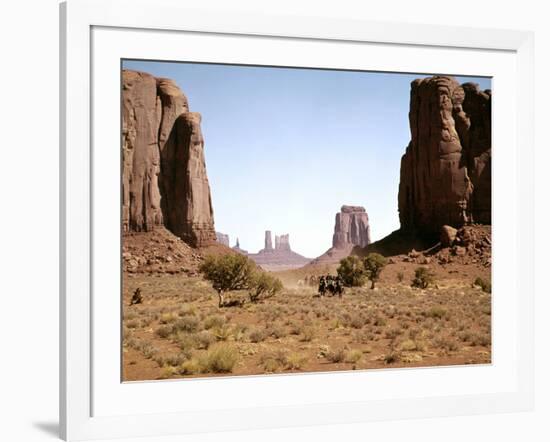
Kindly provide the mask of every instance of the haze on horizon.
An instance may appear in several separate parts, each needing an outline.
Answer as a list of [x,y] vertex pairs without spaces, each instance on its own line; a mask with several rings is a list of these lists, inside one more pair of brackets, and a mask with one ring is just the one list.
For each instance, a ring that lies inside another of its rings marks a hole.
[[[272,230],[272,236],[290,233],[290,244],[294,251],[310,258],[318,257],[331,246],[335,215],[343,204],[364,206],[369,216],[372,240],[376,241],[399,228],[397,200],[401,156],[410,140],[408,116],[411,80],[429,75],[207,64],[178,62],[124,61],[123,68],[147,72],[155,76],[173,79],[188,97],[191,112],[201,112],[207,171],[211,189],[216,230],[230,235],[231,246],[239,238],[241,247],[254,254],[264,246],[264,230]],[[460,82],[476,82],[483,89],[491,89],[490,78],[454,76]]]

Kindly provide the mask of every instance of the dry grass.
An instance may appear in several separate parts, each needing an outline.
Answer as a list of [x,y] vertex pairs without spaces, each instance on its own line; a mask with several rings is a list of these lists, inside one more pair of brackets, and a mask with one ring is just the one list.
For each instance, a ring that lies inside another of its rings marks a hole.
[[151,276],[147,275],[125,275],[124,288],[127,298],[138,287],[142,288],[145,303],[129,307],[124,303],[123,343],[124,347],[124,380],[159,379],[193,376],[236,375],[304,371],[321,371],[413,366],[422,366],[488,363],[491,359],[491,295],[469,282],[457,281],[422,290],[414,289],[397,281],[380,284],[376,290],[361,288],[348,290],[343,298],[316,298],[310,288],[286,289],[275,297],[260,303],[222,309],[218,309],[216,296],[208,284],[199,278],[180,275]]

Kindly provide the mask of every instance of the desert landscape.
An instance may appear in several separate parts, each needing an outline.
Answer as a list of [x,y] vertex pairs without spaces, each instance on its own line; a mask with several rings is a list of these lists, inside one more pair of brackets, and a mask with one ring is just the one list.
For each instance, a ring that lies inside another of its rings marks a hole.
[[491,364],[491,92],[471,83],[461,84],[449,75],[415,79],[410,86],[409,121],[411,139],[401,158],[398,195],[389,195],[399,216],[400,229],[374,242],[370,230],[376,223],[366,208],[345,200],[333,209],[334,229],[331,237],[319,238],[319,243],[332,245],[320,256],[305,256],[292,248],[290,234],[264,228],[263,247],[256,252],[242,248],[236,233],[215,231],[215,203],[208,178],[200,113],[192,112],[187,97],[173,80],[131,70],[122,70],[122,292],[123,337],[121,346],[124,381],[410,367]]

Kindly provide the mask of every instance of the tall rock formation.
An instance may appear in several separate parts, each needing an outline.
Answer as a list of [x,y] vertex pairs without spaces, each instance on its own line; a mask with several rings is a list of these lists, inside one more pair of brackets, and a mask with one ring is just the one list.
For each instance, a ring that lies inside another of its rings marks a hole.
[[172,80],[154,77],[146,73],[124,70],[122,75],[123,151],[122,191],[123,200],[122,217],[124,231],[150,231],[157,225],[163,225],[192,246],[202,246],[216,241],[211,198],[204,157],[204,142],[200,126],[201,120],[200,114],[189,111],[187,98]]
[[279,250],[284,251],[282,250],[290,251],[291,249],[290,250],[289,234],[286,234],[278,236],[276,234],[275,239],[275,250]]
[[481,91],[477,85],[470,83],[461,85],[452,77],[436,76],[424,79],[418,79],[412,82],[409,118],[410,122],[411,140],[401,161],[401,173],[398,199],[401,230],[431,235],[439,233],[441,226],[446,225],[458,227],[471,222],[491,224],[491,91]]
[[350,255],[355,247],[365,248],[371,243],[369,217],[364,207],[360,206],[355,206],[343,205],[335,217],[335,222],[332,245],[325,253],[310,262],[310,265],[338,263],[341,259]]
[[237,237],[235,246],[232,247],[233,250],[244,255],[248,255],[248,251],[241,248],[240,245],[239,239]]
[[368,215],[364,207],[358,206],[351,206],[343,205],[340,212],[336,214],[333,238],[333,247],[339,249],[356,246],[365,247],[371,242],[369,220]]
[[224,245],[228,247],[230,247],[230,239],[228,234],[225,234],[220,232],[216,232],[216,236],[217,242]]
[[264,244],[264,251],[271,251],[273,250],[272,239],[272,235],[271,231],[267,230],[269,231],[265,231]]

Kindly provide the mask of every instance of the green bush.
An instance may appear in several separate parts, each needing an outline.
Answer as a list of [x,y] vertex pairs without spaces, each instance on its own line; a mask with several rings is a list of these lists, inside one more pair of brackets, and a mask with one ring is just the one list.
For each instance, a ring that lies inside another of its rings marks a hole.
[[211,282],[214,289],[218,292],[219,300],[219,307],[224,307],[224,293],[229,291],[244,290],[248,290],[251,286],[256,270],[256,265],[244,255],[238,254],[230,254],[218,256],[208,256],[202,263],[199,268],[205,279]]
[[431,270],[426,267],[418,267],[415,271],[415,276],[412,282],[412,287],[418,288],[425,289],[431,284],[433,284],[435,280],[435,276]]
[[279,279],[268,273],[263,271],[256,271],[252,279],[249,296],[251,302],[256,302],[262,299],[270,298],[274,296],[283,289],[283,284]]
[[249,291],[249,298],[251,302],[255,302],[272,297],[282,290],[283,286],[282,282],[277,278],[267,272],[260,270],[255,263],[243,255],[238,254],[234,255],[230,255],[214,256],[210,256],[205,259],[199,268],[205,279],[211,282],[214,289],[218,292],[219,300],[219,307],[225,306],[224,293],[232,291],[245,290]]
[[364,285],[366,277],[364,265],[362,260],[356,256],[351,255],[341,260],[337,272],[338,276],[342,279],[344,285],[348,287],[358,287]]
[[375,289],[375,284],[380,278],[381,273],[383,269],[387,264],[387,261],[385,257],[377,253],[370,253],[364,258],[363,263],[366,275],[371,282],[371,289]]

